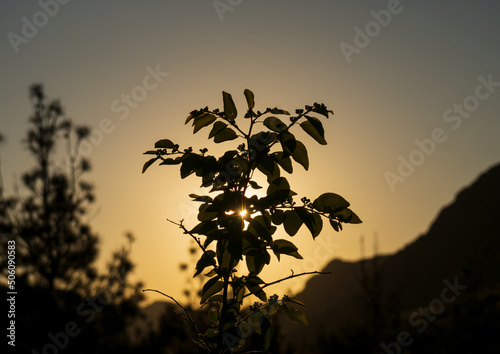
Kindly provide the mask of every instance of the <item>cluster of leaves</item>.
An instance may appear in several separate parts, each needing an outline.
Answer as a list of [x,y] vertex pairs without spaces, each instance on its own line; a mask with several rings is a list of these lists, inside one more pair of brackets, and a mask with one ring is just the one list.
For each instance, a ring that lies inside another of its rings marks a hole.
[[[244,93],[248,107],[244,117],[248,123],[248,128],[245,132],[236,121],[237,110],[230,93],[223,92],[223,111],[204,108],[192,111],[185,121],[192,124],[194,133],[211,126],[208,138],[217,143],[239,139],[244,140],[236,149],[227,151],[219,157],[208,155],[206,147],[195,153],[191,147],[181,150],[179,145],[167,139],[156,141],[155,150],[145,151],[149,155],[155,155],[144,164],[143,172],[156,161],[160,161],[160,165],[180,165],[181,179],[194,174],[202,179],[200,186],[210,188],[211,195],[190,195],[193,200],[201,203],[198,215],[199,224],[189,230],[181,223],[177,225],[194,238],[202,251],[194,277],[205,271],[209,278],[204,285],[201,294],[201,303],[217,303],[217,311],[210,314],[213,325],[202,337],[205,348],[222,352],[224,344],[233,350],[245,344],[244,335],[238,343],[223,341],[232,332],[236,332],[242,322],[241,308],[244,297],[254,295],[266,304],[268,300],[264,288],[279,281],[266,283],[259,276],[264,266],[270,264],[272,251],[279,261],[282,254],[302,259],[296,246],[288,240],[272,238],[280,224],[289,236],[294,236],[304,224],[315,239],[323,229],[323,219],[327,219],[335,231],[342,229],[342,223],[361,223],[359,217],[349,208],[350,204],[340,195],[333,193],[324,193],[313,201],[304,197],[298,205],[293,199],[295,195],[282,171],[293,174],[293,160],[307,170],[310,166],[306,146],[290,131],[296,124],[321,145],[326,144],[322,122],[317,116],[327,118],[334,113],[319,103],[296,110],[294,116],[282,109],[268,108],[263,112],[254,110],[254,95],[248,88]],[[293,308],[288,298],[277,307],[270,301],[267,306],[281,310],[296,322],[307,324],[302,312]],[[254,180],[254,171],[262,173],[267,179],[268,186],[265,197],[259,197],[251,191],[263,188]],[[264,339],[264,348],[269,344],[270,326],[257,331]],[[249,274],[236,276],[236,268],[244,259]],[[286,122],[276,116],[290,116]],[[252,132],[259,125],[263,127],[259,132]]]

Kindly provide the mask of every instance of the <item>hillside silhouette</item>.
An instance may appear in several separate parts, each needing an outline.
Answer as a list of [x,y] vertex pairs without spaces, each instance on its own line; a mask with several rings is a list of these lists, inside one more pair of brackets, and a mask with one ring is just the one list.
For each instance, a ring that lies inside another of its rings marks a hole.
[[[499,353],[500,348],[494,337],[500,328],[500,225],[498,221],[500,214],[500,165],[496,165],[477,178],[474,183],[460,191],[453,202],[441,210],[427,232],[394,254],[377,256],[373,258],[356,262],[346,262],[336,258],[322,270],[331,272],[331,276],[315,276],[308,281],[304,291],[296,297],[308,305],[307,315],[310,325],[306,328],[284,323],[285,338],[291,340],[295,349],[288,352],[304,352],[375,353],[434,353],[468,352]],[[403,331],[409,333],[401,343],[397,343],[397,337]]]

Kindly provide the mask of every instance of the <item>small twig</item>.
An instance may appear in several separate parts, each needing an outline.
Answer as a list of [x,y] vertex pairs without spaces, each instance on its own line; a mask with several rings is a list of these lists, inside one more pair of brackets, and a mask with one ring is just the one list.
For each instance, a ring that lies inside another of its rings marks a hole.
[[149,291],[156,292],[172,300],[186,313],[187,317],[184,316],[176,311],[171,309],[167,307],[167,311],[168,310],[176,314],[182,318],[192,327],[196,334],[200,339],[202,343],[193,341],[205,350],[210,351],[211,344],[207,342],[203,334],[197,327],[195,323],[187,309],[180,304],[175,298],[160,291],[153,289],[143,289],[143,292]]
[[186,308],[185,308],[174,298],[173,297],[162,292],[154,289],[143,289],[143,292],[149,291],[156,292],[170,299],[176,303],[186,314],[187,318],[183,315],[174,310],[168,309],[169,310],[175,313],[179,316],[183,318],[195,331],[197,334],[201,333],[197,327],[194,321],[191,317],[189,313]]
[[199,239],[195,236],[188,230],[186,228],[183,224],[183,220],[182,219],[180,223],[177,223],[169,219],[166,220],[175,225],[176,225],[184,231],[184,233],[189,235],[193,238],[204,253],[206,252],[206,248],[202,245]]
[[208,352],[210,352],[212,349],[208,347],[206,343],[204,342],[202,334],[199,333],[196,335],[200,337],[202,342],[198,341],[194,340],[196,339],[190,338],[189,340],[204,350]]
[[[281,135],[284,132],[289,132],[291,127],[300,119],[304,117],[304,116],[310,112],[310,110],[306,110],[308,111],[303,112],[298,115],[296,120],[292,121],[291,124],[286,127],[284,131],[280,132]],[[269,148],[270,148],[279,141],[279,139],[275,139],[269,146]]]
[[[248,318],[253,314],[254,314],[254,312],[250,312],[250,313],[240,319],[237,324],[244,322]],[[269,307],[269,304],[268,304],[264,306],[260,308],[259,307],[259,311],[263,310]]]
[[[305,275],[318,274],[324,275],[329,274],[331,274],[331,272],[318,272],[320,271],[305,272],[298,274],[294,274],[292,269],[292,275],[289,276],[269,283],[264,284],[261,289],[263,289],[267,287],[281,282],[286,280]],[[253,293],[249,293],[243,296],[243,298],[244,298],[248,296],[253,295]]]

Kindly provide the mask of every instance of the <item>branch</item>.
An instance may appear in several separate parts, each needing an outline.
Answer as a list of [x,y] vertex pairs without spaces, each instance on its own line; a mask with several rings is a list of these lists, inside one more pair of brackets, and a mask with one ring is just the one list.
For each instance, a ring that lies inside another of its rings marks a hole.
[[174,310],[168,309],[168,310],[173,312],[184,319],[195,331],[198,335],[199,334],[201,333],[194,322],[186,308],[183,307],[175,298],[157,290],[153,289],[143,289],[142,291],[144,292],[149,291],[156,292],[167,297],[173,301],[186,313],[187,317],[181,314]]
[[[324,212],[320,211],[317,210],[313,207],[309,205],[305,205],[301,206],[303,207],[309,211],[317,214],[324,217],[329,220],[334,220],[338,222],[345,222],[341,220],[339,220],[338,216],[332,217],[331,218],[331,213]],[[288,210],[297,208],[297,206],[293,205],[287,206],[289,205],[283,205],[279,206],[275,206],[275,209],[288,209]]]
[[175,298],[157,290],[153,289],[142,289],[143,292],[149,291],[156,292],[172,300],[186,313],[187,317],[186,317],[174,310],[167,307],[167,311],[168,310],[174,313],[182,318],[192,327],[196,334],[200,339],[202,343],[193,340],[194,344],[195,343],[207,351],[210,351],[211,345],[206,340],[202,332],[197,328],[196,324],[189,313],[187,309],[182,306]]
[[[261,289],[263,289],[267,287],[281,282],[286,280],[305,275],[318,274],[324,275],[329,274],[331,274],[331,272],[318,272],[320,271],[305,272],[298,274],[294,274],[292,269],[292,275],[289,276],[275,281],[270,283],[265,283],[267,284],[263,285]],[[244,294],[243,298],[248,297],[246,296],[254,295],[253,293],[249,293],[245,295]]]
[[234,120],[228,120],[228,119],[224,117],[220,117],[224,120],[228,122],[231,126],[235,128],[241,133],[243,138],[246,139],[248,138],[248,136],[245,132],[241,130],[237,124],[236,124]]
[[[245,322],[247,319],[248,318],[253,314],[255,313],[251,311],[250,312],[250,313],[246,315],[247,316],[241,318],[237,323],[239,325],[241,323]],[[270,304],[268,304],[264,306],[260,308],[259,307],[259,311],[263,310],[269,307]]]
[[184,233],[189,235],[193,238],[204,253],[206,253],[206,249],[201,243],[199,239],[195,236],[188,230],[186,228],[183,224],[183,220],[182,219],[180,223],[177,223],[171,220],[168,219],[166,220],[180,227],[184,232]]
[[[306,111],[299,114],[296,119],[292,121],[290,125],[287,126],[284,131],[280,132],[278,135],[284,132],[289,132],[291,127],[299,120],[302,118],[312,110],[306,110]],[[269,149],[279,141],[279,139],[277,138],[269,145]]]

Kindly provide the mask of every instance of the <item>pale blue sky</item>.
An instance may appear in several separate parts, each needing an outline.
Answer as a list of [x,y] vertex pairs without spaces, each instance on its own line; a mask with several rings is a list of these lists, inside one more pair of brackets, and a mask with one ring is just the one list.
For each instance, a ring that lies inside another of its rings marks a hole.
[[[166,218],[193,220],[195,216],[187,194],[197,190],[199,181],[193,177],[180,181],[177,168],[154,167],[142,176],[143,153],[162,137],[196,147],[216,148],[205,139],[208,131],[191,136],[191,128],[182,125],[189,111],[202,106],[221,107],[221,90],[230,92],[243,112],[244,106],[243,89],[254,90],[257,108],[276,106],[292,110],[317,101],[325,103],[336,115],[325,123],[327,146],[318,146],[308,137],[301,138],[310,149],[311,168],[307,174],[299,171],[289,178],[295,192],[312,198],[328,190],[346,197],[364,222],[337,234],[325,229],[323,246],[302,231],[293,239],[307,262],[305,266],[295,259],[278,265],[275,272],[266,273],[267,281],[292,269],[322,267],[334,256],[352,260],[359,257],[359,238],[363,233],[369,241],[373,233],[378,231],[380,252],[394,252],[425,231],[440,208],[453,200],[456,191],[500,159],[499,127],[500,86],[479,89],[483,99],[474,99],[480,76],[500,83],[500,4],[495,1],[384,1],[221,1],[214,4],[239,4],[219,16],[212,1],[71,1],[59,7],[54,17],[44,16],[39,2],[4,1],[0,7],[1,60],[0,97],[3,109],[0,128],[8,142],[1,150],[3,177],[8,188],[31,163],[20,143],[25,134],[30,109],[27,97],[29,84],[43,82],[50,97],[59,98],[74,121],[97,129],[101,121],[111,122],[114,131],[102,134],[102,142],[92,147],[89,156],[94,168],[90,179],[96,183],[98,199],[93,222],[102,239],[103,257],[122,242],[123,231],[130,230],[138,237],[133,253],[138,275],[148,286],[179,296],[183,278],[177,275],[178,263],[189,259],[186,248],[189,242]],[[167,73],[123,119],[110,106],[124,94],[138,93],[149,68]],[[398,173],[399,157],[411,157],[424,159],[402,183],[395,183],[391,190],[384,173]],[[366,26],[377,34],[347,62],[340,43],[355,45],[355,26],[366,34]],[[436,128],[447,136],[428,157],[418,153],[415,139],[428,139]],[[442,118],[446,111],[465,102],[472,110],[458,129]],[[31,22],[48,20],[27,43],[12,46],[11,39],[23,35],[23,16]],[[385,14],[388,8],[397,9],[385,27],[374,24],[373,12]],[[297,291],[302,283],[290,284]]]

